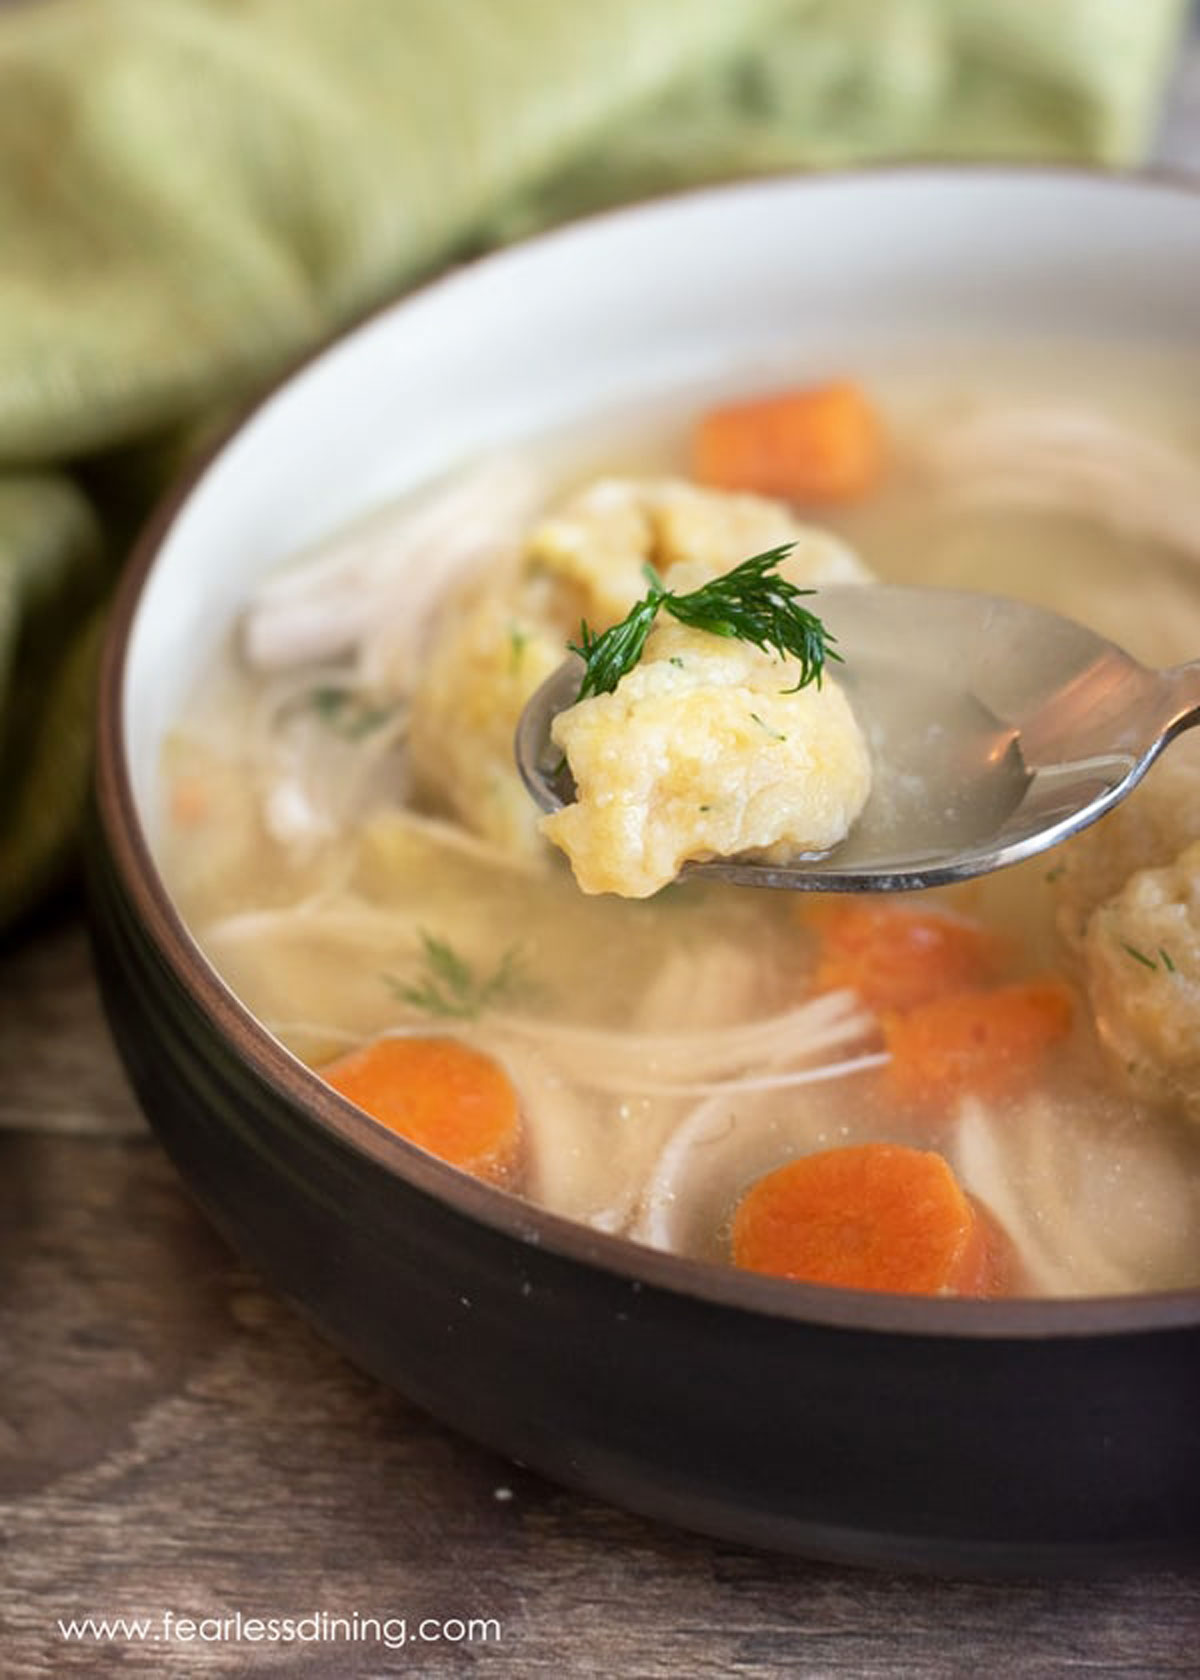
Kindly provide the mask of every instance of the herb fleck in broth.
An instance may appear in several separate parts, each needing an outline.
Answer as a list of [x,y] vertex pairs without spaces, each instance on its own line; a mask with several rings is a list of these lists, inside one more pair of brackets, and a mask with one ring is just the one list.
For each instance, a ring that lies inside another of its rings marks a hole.
[[[1063,849],[993,877],[887,904],[883,934],[839,930],[831,903],[683,881],[642,902],[582,896],[558,856],[500,843],[509,790],[480,784],[501,815],[491,837],[472,833],[420,784],[409,750],[412,699],[431,629],[398,650],[385,636],[265,670],[252,667],[237,636],[200,686],[163,752],[163,853],[166,875],[200,944],[237,994],[287,1045],[317,1068],[385,1034],[453,1038],[495,1059],[519,1094],[524,1144],[507,1186],[566,1215],[705,1259],[727,1262],[733,1213],[749,1187],[801,1156],[879,1143],[940,1154],[1013,1251],[1006,1289],[1036,1294],[1118,1293],[1200,1283],[1200,1054],[1163,1046],[1182,1020],[1200,1042],[1197,914],[1169,908],[1200,897],[1200,871],[1166,876],[1200,833],[1200,752],[1181,741],[1115,817]],[[1031,345],[1014,354],[952,349],[935,378],[911,355],[882,356],[868,379],[889,436],[889,469],[878,487],[854,503],[800,511],[845,543],[881,580],[977,587],[1036,600],[1084,621],[1154,665],[1194,658],[1200,646],[1200,433],[1195,372],[1148,350],[1087,351]],[[535,496],[497,522],[494,558],[468,552],[452,589],[481,565],[510,570],[529,526],[592,479],[686,474],[690,422],[723,394],[704,391],[588,426],[548,449]],[[902,1006],[866,995],[910,938],[920,950],[920,918],[932,918],[926,966],[948,963],[948,992]],[[550,653],[527,618],[509,613],[496,637],[495,680],[511,705]],[[959,927],[983,938],[986,955],[960,969],[947,955]],[[1024,1077],[980,1076],[972,1045],[986,1040],[993,1063],[1036,1069]],[[916,1084],[896,1083],[902,1058],[918,1057]],[[839,949],[852,983],[832,983]],[[500,733],[483,697],[480,728]]]

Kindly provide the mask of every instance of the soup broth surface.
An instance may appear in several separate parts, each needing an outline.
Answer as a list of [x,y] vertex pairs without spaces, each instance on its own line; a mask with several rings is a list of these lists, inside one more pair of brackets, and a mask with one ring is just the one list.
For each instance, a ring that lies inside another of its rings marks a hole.
[[[1092,914],[1141,869],[1167,868],[1200,837],[1200,754],[1186,738],[1173,747],[1123,809],[1080,839],[1010,871],[888,905],[965,923],[992,941],[995,988],[1052,980],[1071,997],[1070,1024],[1028,1080],[929,1100],[897,1099],[887,1008],[822,980],[831,900],[681,880],[645,902],[582,896],[560,857],[507,851],[414,789],[407,753],[408,702],[351,648],[256,669],[235,630],[164,746],[159,851],[165,876],[202,951],[234,992],[286,1047],[317,1070],[384,1035],[448,1036],[494,1057],[518,1093],[522,1136],[500,1182],[563,1215],[707,1261],[729,1262],[731,1217],[749,1185],[788,1162],[818,1151],[881,1140],[939,1152],[1012,1248],[1011,1292],[1036,1295],[1120,1294],[1200,1284],[1200,1129],[1187,1090],[1120,1062],[1124,984],[1199,998],[1184,948],[1114,922],[1112,961],[1099,977]],[[995,350],[950,346],[934,372],[923,353],[899,351],[853,373],[884,415],[889,465],[879,489],[848,506],[800,508],[799,518],[837,534],[880,580],[977,588],[1034,600],[1086,623],[1154,666],[1200,654],[1200,368],[1143,348],[1027,345]],[[730,392],[684,392],[523,447],[539,484],[534,517],[596,478],[688,476],[688,435],[698,413]],[[381,550],[424,506],[417,496],[373,517]],[[789,383],[786,371],[751,370],[739,391]],[[1200,857],[1180,875],[1179,902],[1200,894]],[[403,566],[386,600],[399,619],[407,612]],[[1185,998],[1176,1015],[1199,1041],[1200,1016]]]

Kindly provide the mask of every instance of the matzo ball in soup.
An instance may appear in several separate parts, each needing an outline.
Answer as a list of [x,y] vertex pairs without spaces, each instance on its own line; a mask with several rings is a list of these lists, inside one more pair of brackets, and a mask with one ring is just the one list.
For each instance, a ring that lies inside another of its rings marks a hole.
[[[663,621],[650,632],[618,721],[591,728],[587,819],[568,835],[541,821],[514,768],[512,734],[524,703],[579,637],[622,623],[653,581],[700,587],[769,550],[816,615],[825,583],[924,582],[1020,595],[1070,614],[1157,666],[1200,654],[1200,418],[1197,370],[1143,349],[1030,346],[948,352],[942,371],[901,355],[835,380],[683,394],[459,469],[330,539],[261,585],[167,741],[162,764],[162,847],[169,883],[197,940],[231,987],[276,1036],[365,1113],[456,1166],[572,1219],[697,1259],[842,1287],[995,1297],[1128,1293],[1200,1285],[1200,752],[1185,738],[1123,805],[1085,834],[1032,862],[965,885],[913,895],[786,895],[672,877],[685,857],[844,837],[873,773],[835,674],[802,692],[807,743],[770,798],[758,798],[787,659]],[[691,705],[717,668],[725,687],[703,715]],[[762,732],[729,726],[729,707],[758,711]],[[680,708],[649,727],[646,695]]]

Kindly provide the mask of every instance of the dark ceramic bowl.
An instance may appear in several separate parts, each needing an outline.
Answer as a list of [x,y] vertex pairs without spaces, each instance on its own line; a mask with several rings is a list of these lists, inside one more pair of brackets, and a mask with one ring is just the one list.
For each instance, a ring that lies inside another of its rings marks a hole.
[[790,1284],[661,1255],[559,1219],[461,1175],[390,1134],[327,1090],[261,1028],[206,964],[179,918],[155,863],[155,771],[162,734],[255,576],[347,518],[475,450],[735,371],[765,379],[781,352],[790,370],[864,364],[889,344],[999,343],[1033,334],[1200,344],[1200,202],[1179,187],[1056,173],[918,171],[737,186],[600,218],[455,273],[351,333],[272,395],[161,515],[142,543],[114,616],[101,697],[91,876],[99,972],[114,1032],[144,1107],[197,1199],[240,1252],[349,1356],[457,1429],[559,1480],[678,1524],[818,1557],[955,1571],[1084,1570],[1200,1548],[1200,1294],[1010,1303],[886,1297]]

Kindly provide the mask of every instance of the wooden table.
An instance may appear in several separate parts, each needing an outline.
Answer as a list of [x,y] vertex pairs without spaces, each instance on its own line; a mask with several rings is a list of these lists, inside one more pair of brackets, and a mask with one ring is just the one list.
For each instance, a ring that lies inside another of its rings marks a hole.
[[[78,905],[68,900],[0,954],[0,1528],[7,1546],[0,1582],[0,1678],[103,1672],[357,1677],[481,1668],[514,1675],[721,1676],[1200,1675],[1200,1580],[1176,1573],[1142,1573],[1108,1582],[994,1584],[907,1579],[782,1559],[671,1531],[550,1486],[453,1435],[339,1359],[232,1257],[191,1206],[133,1104],[100,1017]],[[1200,169],[1200,37],[1192,36],[1163,133],[1163,158]],[[86,1616],[150,1618],[106,1645],[63,1639],[57,1622]],[[295,1617],[294,1638],[271,1642],[251,1618]],[[337,1632],[321,1615],[359,1621],[360,1639],[300,1638]],[[215,1625],[241,1612],[242,1629]]]

